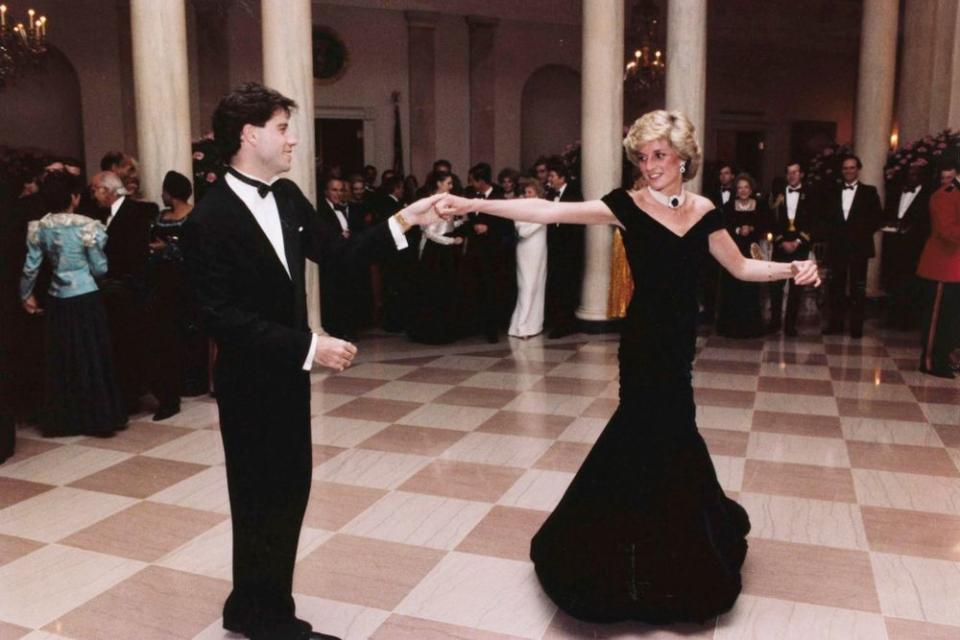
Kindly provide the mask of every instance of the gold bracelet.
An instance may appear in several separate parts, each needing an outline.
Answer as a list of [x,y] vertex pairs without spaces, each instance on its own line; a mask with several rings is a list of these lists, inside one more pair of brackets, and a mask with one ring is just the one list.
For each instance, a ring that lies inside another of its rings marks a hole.
[[406,233],[413,225],[410,224],[403,215],[402,212],[397,212],[393,217],[400,225],[403,233]]

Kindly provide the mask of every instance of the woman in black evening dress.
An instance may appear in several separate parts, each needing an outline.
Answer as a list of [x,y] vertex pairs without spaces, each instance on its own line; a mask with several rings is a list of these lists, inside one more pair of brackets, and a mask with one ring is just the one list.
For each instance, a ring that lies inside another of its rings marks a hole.
[[[760,283],[740,281],[727,272],[723,270],[720,275],[716,328],[717,335],[733,338],[754,338],[763,335],[763,327]],[[765,200],[755,197],[756,183],[749,174],[739,174],[735,180],[736,197],[730,199],[723,208],[723,222],[743,257],[750,257],[766,234],[769,224]]]
[[543,589],[560,608],[576,618],[596,622],[635,620],[656,624],[707,620],[732,608],[741,588],[740,569],[745,557],[749,520],[743,508],[723,494],[705,444],[697,430],[691,375],[695,348],[697,305],[695,294],[698,272],[709,252],[726,268],[743,280],[768,281],[793,277],[800,283],[816,283],[816,265],[809,261],[782,264],[745,259],[724,229],[721,214],[706,198],[683,192],[681,180],[695,176],[700,156],[690,121],[679,112],[654,111],[637,120],[624,142],[628,155],[647,177],[650,187],[636,191],[618,189],[593,202],[561,203],[529,199],[481,202],[449,197],[438,205],[441,214],[461,215],[475,209],[511,219],[543,223],[617,224],[622,230],[636,289],[622,326],[620,351],[620,404],[559,503],[531,542],[531,557]]

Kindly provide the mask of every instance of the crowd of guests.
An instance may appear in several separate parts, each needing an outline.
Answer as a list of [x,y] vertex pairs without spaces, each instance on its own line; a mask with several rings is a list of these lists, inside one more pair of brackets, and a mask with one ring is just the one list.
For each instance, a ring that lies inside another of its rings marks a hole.
[[[192,208],[193,186],[189,178],[171,170],[163,181],[163,209],[141,199],[137,160],[124,152],[108,152],[89,181],[79,160],[0,152],[0,290],[2,422],[33,421],[49,436],[76,434],[107,436],[126,427],[128,417],[143,411],[148,391],[155,399],[153,419],[162,420],[179,412],[181,397],[212,392],[209,367],[217,348],[202,334],[186,280],[179,244],[180,231]],[[831,189],[813,188],[799,162],[790,161],[770,192],[763,196],[753,177],[721,162],[711,197],[724,214],[726,227],[743,255],[789,263],[816,254],[828,277],[825,334],[864,335],[867,261],[874,256],[874,233],[883,229],[881,279],[887,298],[885,325],[898,330],[923,329],[923,371],[951,378],[960,327],[960,262],[958,258],[960,194],[956,163],[946,162],[937,176],[926,175],[922,166],[910,166],[882,209],[876,187],[860,182],[861,160],[851,155],[841,160],[842,183]],[[475,212],[463,220],[443,220],[408,233],[410,247],[379,266],[320,272],[321,322],[326,333],[352,341],[363,328],[378,327],[424,344],[444,344],[478,334],[493,344],[505,333],[524,340],[548,330],[551,339],[575,332],[584,258],[583,226],[517,223]],[[321,176],[317,210],[328,232],[348,236],[385,220],[416,199],[442,192],[486,199],[543,198],[559,201],[583,200],[571,164],[558,156],[538,159],[527,175],[506,167],[494,176],[489,163],[478,163],[467,170],[465,185],[448,161],[438,159],[423,181],[370,166],[346,178],[335,169]],[[749,338],[777,332],[795,337],[804,291],[791,282],[766,285],[736,280],[714,265],[704,271],[700,284],[701,318],[724,337]],[[615,245],[610,311],[615,318],[630,300],[629,268],[618,268]],[[0,432],[12,440],[12,426]]]
[[[848,334],[855,339],[863,336],[866,307],[867,264],[875,255],[874,234],[882,229],[881,285],[886,294],[884,325],[895,330],[923,329],[923,370],[933,375],[952,378],[956,363],[950,355],[959,345],[960,313],[954,289],[960,279],[960,206],[960,190],[956,161],[943,161],[937,175],[928,175],[923,164],[910,165],[898,183],[889,186],[884,208],[876,187],[860,182],[861,160],[852,154],[840,159],[841,182],[826,188],[816,188],[806,179],[801,162],[788,161],[784,175],[765,197],[751,175],[737,172],[731,164],[721,162],[711,197],[724,214],[725,225],[743,255],[788,262],[816,255],[827,277],[824,335]],[[796,336],[803,291],[791,281],[767,285],[737,281],[713,265],[703,273],[700,292],[704,321],[715,324],[717,334],[735,338],[751,338],[782,331],[786,337]],[[764,314],[764,300],[769,300],[769,312]]]
[[179,413],[181,396],[209,393],[209,346],[198,325],[184,275],[178,245],[178,229],[191,211],[192,184],[188,177],[169,171],[163,183],[163,208],[141,200],[137,161],[127,153],[106,153],[97,172],[87,180],[79,160],[8,151],[0,155],[0,309],[2,373],[0,389],[0,460],[12,446],[13,423],[34,422],[45,436],[81,435],[108,437],[127,426],[128,418],[152,407],[156,421]]
[[[494,344],[503,333],[523,339],[538,335],[549,327],[549,336],[556,339],[574,332],[584,257],[584,231],[582,225],[542,225],[512,222],[477,212],[462,220],[441,221],[408,234],[414,250],[400,253],[387,263],[348,274],[328,272],[320,274],[322,328],[332,335],[352,341],[364,327],[379,326],[389,332],[404,332],[412,341],[428,344],[443,344],[478,334]],[[441,192],[486,199],[545,198],[562,201],[581,201],[582,196],[563,157],[539,158],[527,176],[507,167],[494,176],[490,164],[480,162],[467,170],[465,185],[447,160],[437,160],[421,184],[414,175],[403,177],[385,170],[377,185],[377,168],[368,165],[362,173],[344,177],[336,170],[321,177],[322,192],[317,209],[329,231],[347,236],[385,220],[412,201]]]

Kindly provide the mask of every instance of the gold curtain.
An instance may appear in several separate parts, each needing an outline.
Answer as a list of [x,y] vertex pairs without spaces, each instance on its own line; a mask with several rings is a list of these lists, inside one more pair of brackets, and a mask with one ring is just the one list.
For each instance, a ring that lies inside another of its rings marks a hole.
[[623,241],[621,232],[619,228],[614,228],[612,244],[611,276],[608,300],[608,317],[614,319],[626,317],[627,308],[634,293],[634,284]]

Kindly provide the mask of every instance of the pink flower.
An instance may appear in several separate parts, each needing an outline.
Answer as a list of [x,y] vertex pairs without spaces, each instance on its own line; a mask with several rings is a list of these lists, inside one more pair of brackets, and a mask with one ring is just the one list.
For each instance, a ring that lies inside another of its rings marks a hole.
[[828,147],[823,150],[822,155],[827,157],[832,155],[834,154],[834,150],[832,148]]
[[826,174],[832,174],[832,169],[828,168],[825,171]]
[[905,165],[908,163],[908,159],[906,158],[904,158],[899,161],[900,166],[901,165]]
[[918,158],[913,164],[912,162],[913,166],[915,166],[922,167],[927,165],[928,164],[927,160],[923,158]]
[[205,177],[206,182],[211,183],[215,182],[217,180],[217,176],[215,172],[207,172],[206,176]]
[[919,147],[915,150],[919,153],[926,153],[927,151],[927,147],[921,146],[922,147]]
[[894,174],[893,170],[889,170],[885,172],[885,177],[887,180],[891,180],[893,178]]
[[942,151],[939,149],[932,151],[932,155],[937,156],[938,156],[942,155]]
[[947,145],[945,142],[941,142],[937,144],[937,148],[940,149],[944,149],[948,146]]
[[202,161],[205,157],[203,152],[201,151],[195,151],[192,156],[194,160],[198,161]]

